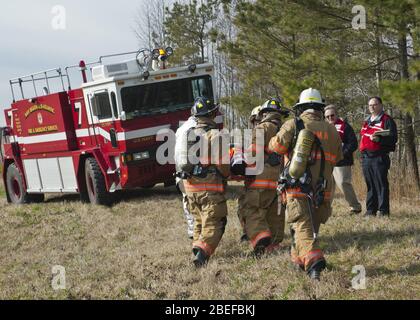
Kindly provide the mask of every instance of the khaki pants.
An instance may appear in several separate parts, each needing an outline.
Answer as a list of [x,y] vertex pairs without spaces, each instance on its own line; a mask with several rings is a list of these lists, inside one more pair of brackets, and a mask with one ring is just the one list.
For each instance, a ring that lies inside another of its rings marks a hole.
[[334,186],[337,185],[339,189],[343,192],[345,199],[350,207],[351,210],[360,210],[362,209],[361,205],[358,200],[352,185],[352,175],[351,166],[346,166],[342,167],[335,167],[333,171],[334,182]]
[[194,218],[194,226],[193,247],[198,247],[204,250],[208,256],[212,255],[217,247],[224,233],[227,220],[227,208],[225,195],[223,193],[201,192],[195,193],[187,193],[189,210],[192,214]]
[[257,241],[255,240],[262,236],[271,235],[273,245],[279,244],[284,239],[285,213],[281,206],[279,211],[277,191],[276,190],[258,189],[247,189],[243,198],[242,209],[242,217],[245,222],[245,230],[254,247]]
[[323,254],[319,246],[317,239],[314,239],[314,234],[319,232],[320,225],[326,223],[332,212],[330,201],[325,201],[320,208],[313,210],[313,218],[311,219],[309,208],[309,203],[307,198],[289,198],[287,201],[286,213],[287,219],[287,223],[289,224],[293,238],[291,254],[294,262],[300,265],[307,270],[313,262],[323,258]]

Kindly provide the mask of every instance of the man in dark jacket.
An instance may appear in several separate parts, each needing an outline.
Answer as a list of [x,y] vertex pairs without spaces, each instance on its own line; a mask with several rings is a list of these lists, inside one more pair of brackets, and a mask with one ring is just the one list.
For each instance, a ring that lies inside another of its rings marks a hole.
[[389,200],[389,192],[388,171],[390,168],[390,162],[389,153],[394,151],[398,140],[398,135],[396,123],[384,110],[381,97],[374,97],[369,100],[369,110],[371,114],[365,121],[360,133],[361,134],[360,151],[362,155],[362,166],[367,186],[366,216],[374,216],[378,212],[379,216],[389,216],[390,205]]
[[337,109],[334,105],[330,105],[325,108],[325,117],[328,122],[336,127],[342,141],[342,150],[344,159],[336,164],[333,173],[335,183],[343,193],[346,200],[350,208],[350,212],[357,214],[362,211],[361,205],[357,198],[352,185],[352,174],[351,167],[354,163],[353,154],[358,148],[358,142],[354,130],[348,122],[338,117]]

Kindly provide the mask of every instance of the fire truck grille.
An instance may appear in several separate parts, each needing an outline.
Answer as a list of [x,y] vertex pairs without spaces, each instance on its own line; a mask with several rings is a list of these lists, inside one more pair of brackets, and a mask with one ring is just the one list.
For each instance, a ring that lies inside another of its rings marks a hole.
[[154,172],[154,165],[152,164],[150,165],[146,165],[139,167],[139,174],[144,175],[150,174]]

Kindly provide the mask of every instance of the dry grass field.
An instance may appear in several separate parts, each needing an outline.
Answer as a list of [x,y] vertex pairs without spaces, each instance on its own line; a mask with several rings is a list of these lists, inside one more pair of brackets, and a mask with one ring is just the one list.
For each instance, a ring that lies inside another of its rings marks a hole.
[[[135,191],[125,194],[124,200],[111,207],[97,207],[80,203],[77,196],[48,196],[46,203],[21,206],[7,205],[2,185],[0,192],[0,299],[281,299],[420,299],[420,235],[419,202],[393,202],[391,218],[366,218],[348,215],[342,199],[338,198],[334,204],[334,215],[321,230],[320,240],[328,260],[328,270],[324,272],[320,283],[311,282],[306,275],[295,270],[289,262],[288,247],[290,243],[289,233],[284,241],[285,248],[277,253],[257,260],[251,256],[249,245],[239,242],[240,228],[236,215],[236,196],[240,189],[239,185],[230,185],[228,192],[229,220],[225,235],[216,253],[207,268],[196,271],[191,264],[190,241],[187,237],[180,199],[175,189],[158,186],[153,189]],[[65,266],[66,273],[66,290],[53,290],[51,285],[53,265]],[[366,290],[356,290],[351,287],[352,269],[356,265],[363,265],[366,270]]]

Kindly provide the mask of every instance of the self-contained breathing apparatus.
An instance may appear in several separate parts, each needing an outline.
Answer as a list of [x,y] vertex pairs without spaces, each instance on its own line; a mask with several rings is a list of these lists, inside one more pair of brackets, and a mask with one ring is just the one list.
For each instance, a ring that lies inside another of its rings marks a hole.
[[[178,151],[180,153],[180,157],[177,161],[176,166],[178,171],[174,175],[181,179],[187,179],[193,176],[201,178],[205,178],[208,174],[213,173],[220,174],[216,168],[203,166],[200,162],[196,163],[191,162],[191,157],[198,157],[195,159],[200,159],[200,149],[194,153],[194,148],[204,134],[213,129],[212,127],[208,126],[196,128],[198,127],[196,125],[192,125],[188,130],[181,135],[175,146],[175,153]],[[200,96],[195,99],[194,104],[191,110],[191,116],[196,117],[207,116],[215,112],[219,107],[219,105],[215,104],[213,100],[203,96]],[[201,129],[201,132],[197,134],[194,130]],[[192,133],[194,133],[196,137],[191,137]],[[181,149],[177,150],[178,146]]]
[[[321,206],[325,199],[325,192],[327,185],[327,181],[324,176],[325,166],[325,154],[321,142],[317,136],[305,127],[303,120],[296,116],[295,121],[295,133],[289,151],[293,151],[292,159],[286,165],[279,179],[279,183],[278,190],[285,201],[286,189],[298,189],[303,193],[307,195],[311,221],[314,237],[317,238],[317,233],[314,227],[313,209]],[[316,162],[318,151],[321,158],[321,163],[319,177],[315,187],[312,186],[313,179],[310,168]]]
[[[206,178],[208,174],[214,173],[218,173],[218,170],[215,168],[211,168],[203,166],[200,162],[194,164],[191,160],[191,157],[196,156],[199,160],[200,156],[199,151],[195,155],[191,154],[192,151],[197,143],[199,143],[202,135],[196,135],[194,139],[190,139],[193,131],[197,127],[192,127],[187,130],[185,134],[187,135],[181,138],[187,139],[180,144],[183,146],[183,155],[181,163],[177,164],[178,171],[175,174],[175,176],[181,179],[187,179],[193,177]],[[199,128],[206,132],[210,131],[213,128],[207,127],[203,128]]]

